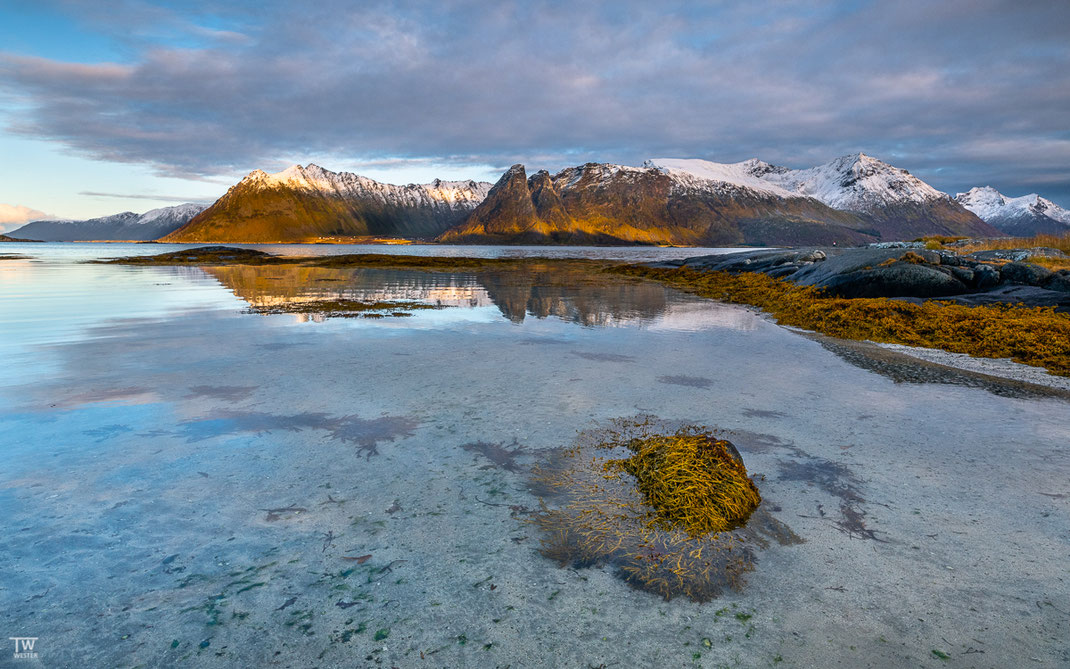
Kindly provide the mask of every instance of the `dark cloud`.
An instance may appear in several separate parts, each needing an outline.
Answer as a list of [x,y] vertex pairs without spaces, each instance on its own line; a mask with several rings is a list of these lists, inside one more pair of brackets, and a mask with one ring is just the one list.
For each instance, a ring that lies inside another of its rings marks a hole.
[[7,120],[14,132],[55,140],[97,159],[149,164],[164,175],[205,176],[274,165],[282,156],[327,155],[354,162],[427,161],[439,164],[504,166],[515,161],[552,168],[593,159],[632,163],[654,156],[693,156],[733,162],[753,156],[794,166],[813,164],[859,149],[909,169],[949,192],[989,183],[1015,196],[1033,190],[1070,202],[1070,4],[962,0],[888,3],[758,2],[703,6],[682,2],[545,3],[527,2],[350,3],[327,0],[314,3],[185,3],[178,8],[126,0],[120,9],[71,4],[64,7],[94,30],[108,33],[132,55],[127,63],[84,65],[4,53],[0,62],[0,86],[28,112]]

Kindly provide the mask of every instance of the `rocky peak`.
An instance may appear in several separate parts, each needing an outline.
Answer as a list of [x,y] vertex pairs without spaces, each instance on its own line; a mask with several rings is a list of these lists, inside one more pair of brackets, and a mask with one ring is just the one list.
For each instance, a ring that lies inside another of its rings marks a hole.
[[773,165],[756,158],[751,158],[738,164],[750,175],[761,178],[769,174],[782,174],[790,171],[789,168]]
[[529,189],[534,192],[536,189],[548,187],[552,188],[553,182],[551,176],[547,170],[539,170],[527,179]]

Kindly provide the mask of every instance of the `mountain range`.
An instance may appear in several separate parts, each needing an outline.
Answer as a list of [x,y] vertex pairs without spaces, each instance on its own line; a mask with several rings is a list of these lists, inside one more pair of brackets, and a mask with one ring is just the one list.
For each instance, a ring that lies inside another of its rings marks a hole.
[[1007,235],[1025,237],[1041,234],[1061,235],[1070,232],[1070,211],[1062,208],[1051,201],[1034,194],[1013,198],[1006,197],[990,186],[976,187],[965,193],[958,194],[955,199],[966,208]]
[[496,183],[436,180],[428,184],[391,185],[346,172],[332,172],[314,164],[296,165],[273,175],[255,169],[209,207],[191,204],[154,210],[141,215],[128,212],[86,221],[36,221],[11,232],[10,236],[58,241],[107,240],[153,240],[189,243],[211,242],[254,243],[345,241],[355,238],[398,237],[448,243],[542,244],[791,245],[856,245],[876,241],[912,239],[931,234],[982,237],[1070,231],[1070,213],[1038,195],[1009,199],[990,188],[977,188],[953,198],[903,170],[858,152],[809,169],[788,169],[755,159],[729,164],[693,159],[652,159],[637,167],[592,162],[556,172],[539,171],[529,176],[523,164],[510,167]]
[[86,220],[41,220],[31,222],[9,233],[12,237],[45,241],[149,241],[158,239],[187,223],[197,214],[205,209],[205,205],[188,203],[175,206],[155,209],[141,214],[127,212]]
[[458,243],[655,243],[685,245],[758,245],[857,244],[882,240],[910,239],[929,234],[992,236],[1000,233],[948,196],[906,172],[863,154],[854,154],[808,170],[790,170],[753,159],[730,165],[701,160],[653,159],[638,167],[590,163],[551,175],[543,170],[528,178],[522,164],[511,167],[466,221],[443,234],[438,241]]

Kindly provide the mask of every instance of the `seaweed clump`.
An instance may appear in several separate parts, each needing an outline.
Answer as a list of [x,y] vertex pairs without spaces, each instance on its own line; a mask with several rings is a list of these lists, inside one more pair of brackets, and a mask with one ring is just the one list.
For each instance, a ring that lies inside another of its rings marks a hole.
[[729,441],[716,439],[707,434],[689,434],[685,432],[631,439],[625,446],[634,453],[628,458],[607,461],[603,466],[607,471],[623,471],[633,476],[645,502],[655,510],[653,521],[666,528],[681,527],[693,537],[730,530],[743,525],[762,500],[757,488],[748,475],[739,453]]
[[695,425],[669,431],[667,424],[652,418],[614,421],[608,428],[581,433],[573,447],[555,452],[550,461],[535,468],[533,475],[542,506],[532,521],[544,532],[539,552],[566,568],[614,566],[616,575],[631,586],[669,599],[681,595],[699,603],[711,600],[729,589],[740,589],[756,562],[756,551],[768,547],[771,539],[784,545],[803,541],[761,507],[761,496],[732,444]]

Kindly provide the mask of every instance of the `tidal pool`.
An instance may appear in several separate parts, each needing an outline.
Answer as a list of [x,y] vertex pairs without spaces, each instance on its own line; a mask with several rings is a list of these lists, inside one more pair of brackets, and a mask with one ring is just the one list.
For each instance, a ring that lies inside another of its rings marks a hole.
[[[0,250],[32,257],[0,261],[0,508],[5,522],[0,541],[0,622],[9,637],[35,637],[39,666],[522,667],[1010,666],[1070,664],[1070,404],[1063,398],[996,393],[983,385],[944,383],[939,375],[882,375],[831,345],[779,327],[745,308],[703,300],[653,284],[550,272],[435,273],[290,267],[131,267],[79,264],[85,258],[128,254],[114,245],[17,245]],[[703,604],[632,589],[610,567],[565,570],[539,553],[540,536],[531,516],[541,507],[528,471],[586,431],[632,415],[719,429],[738,447],[762,494],[762,510],[804,541],[760,551],[743,587]],[[403,316],[328,318],[316,313],[253,314],[288,303],[337,299],[432,304]],[[643,249],[636,261],[682,250]]]

